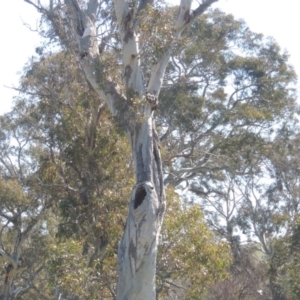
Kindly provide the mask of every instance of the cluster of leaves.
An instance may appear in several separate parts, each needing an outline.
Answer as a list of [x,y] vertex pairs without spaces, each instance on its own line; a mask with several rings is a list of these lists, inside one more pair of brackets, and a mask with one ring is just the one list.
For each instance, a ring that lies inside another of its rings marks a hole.
[[[104,258],[114,256],[114,252],[107,249],[115,249],[123,228],[128,197],[132,183],[131,163],[128,146],[125,140],[124,134],[115,129],[112,121],[99,99],[92,92],[81,74],[75,67],[76,61],[67,52],[45,57],[31,63],[27,68],[22,79],[20,90],[22,94],[16,101],[12,112],[3,117],[3,123],[8,120],[2,132],[5,137],[3,143],[2,176],[13,179],[4,184],[19,184],[19,189],[9,188],[12,192],[19,193],[20,197],[13,196],[15,201],[9,201],[6,190],[1,189],[1,210],[8,221],[3,220],[2,225],[8,229],[18,231],[10,216],[20,211],[25,215],[18,215],[24,227],[27,218],[32,223],[34,216],[32,210],[43,211],[44,215],[40,220],[45,232],[35,237],[48,251],[39,257],[45,277],[43,287],[48,280],[50,287],[59,286],[62,292],[79,295],[90,290],[90,285],[80,288],[70,281],[69,276],[76,277],[75,273],[53,274],[57,262],[67,270],[68,260],[63,258],[65,253],[73,249],[71,240],[63,244],[65,247],[55,249],[55,244],[68,238],[72,238],[74,244],[81,247],[81,254],[87,248],[85,255],[78,255],[84,275],[90,274],[89,268],[98,273],[95,265],[99,265]],[[6,232],[2,229],[3,248],[8,254],[12,245]],[[103,272],[92,286],[98,285],[99,281],[105,281],[111,274]],[[14,136],[18,144],[9,148],[6,143]],[[51,237],[47,246],[42,243],[42,235]],[[35,227],[28,231],[27,243],[35,233]],[[26,253],[26,248],[20,244],[17,251]],[[54,290],[43,288],[46,295]],[[109,283],[115,284],[116,271],[113,271],[114,280]],[[25,148],[23,140],[27,143]],[[80,268],[79,263],[75,269]],[[60,255],[56,252],[60,249]],[[18,284],[16,279],[14,285]],[[51,226],[55,227],[50,231]],[[60,260],[66,263],[61,264]]]
[[[177,49],[168,68],[157,117],[164,151],[166,182],[184,191],[186,201],[200,204],[208,224],[217,234],[226,239],[230,246],[236,267],[232,269],[230,277],[227,281],[218,283],[206,297],[210,299],[217,299],[223,295],[224,299],[257,299],[269,297],[281,299],[294,299],[299,280],[293,276],[289,284],[284,279],[286,265],[297,257],[291,250],[291,243],[286,243],[285,253],[288,253],[282,263],[272,263],[280,258],[280,241],[290,240],[295,222],[299,215],[298,148],[299,127],[297,115],[299,111],[296,101],[295,88],[296,75],[293,69],[288,63],[288,55],[282,52],[274,40],[251,32],[243,21],[237,21],[231,16],[216,10],[204,15],[187,30],[185,38],[189,40],[184,47]],[[263,255],[257,259],[256,251],[262,251]]]
[[208,286],[227,277],[227,270],[231,263],[231,252],[227,243],[218,239],[215,235],[212,234],[204,220],[203,213],[198,205],[190,205],[181,202],[178,196],[174,192],[168,191],[168,205],[165,218],[158,255],[157,286],[160,297],[175,296],[181,299],[200,299]]

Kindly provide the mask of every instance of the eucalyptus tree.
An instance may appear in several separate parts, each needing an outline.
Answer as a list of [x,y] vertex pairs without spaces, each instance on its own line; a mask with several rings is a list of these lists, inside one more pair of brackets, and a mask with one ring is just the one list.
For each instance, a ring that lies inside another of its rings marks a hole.
[[[239,189],[249,186],[252,176],[263,177],[268,175],[264,166],[268,163],[272,150],[275,157],[278,150],[276,135],[284,127],[297,129],[296,115],[298,111],[294,89],[296,75],[293,69],[288,63],[288,55],[281,50],[274,40],[252,32],[243,21],[237,21],[231,16],[215,10],[197,20],[186,33],[185,37],[189,43],[185,48],[178,47],[167,70],[163,96],[158,115],[158,121],[162,144],[165,148],[164,156],[165,164],[166,182],[175,186],[179,184],[195,195],[194,200],[201,202],[209,222],[218,231],[229,235],[232,240],[233,226],[238,226],[236,222],[237,212],[245,200],[244,192]],[[221,218],[225,227],[219,226]],[[214,207],[213,211],[205,207]]]
[[[215,207],[215,211],[206,209],[207,218],[213,226],[227,238],[233,251],[237,251],[238,243],[234,235],[234,229],[238,227],[248,231],[247,222],[241,222],[242,218],[237,218],[237,212],[243,213],[247,199],[244,187],[253,183],[251,175],[258,174],[255,180],[264,172],[262,165],[266,165],[266,156],[274,145],[273,134],[284,122],[294,117],[295,101],[292,86],[296,76],[292,68],[288,64],[288,55],[282,52],[273,40],[251,32],[244,22],[236,20],[216,10],[207,15],[202,13],[217,0],[203,1],[195,10],[191,11],[191,1],[181,1],[179,7],[168,8],[162,3],[151,1],[70,1],[50,1],[48,7],[38,1],[24,0],[42,12],[41,33],[60,49],[69,53],[77,62],[75,67],[82,72],[90,89],[89,94],[94,100],[82,94],[82,102],[86,101],[93,111],[89,115],[87,144],[90,150],[78,151],[77,158],[89,157],[88,153],[94,146],[96,127],[105,102],[111,114],[124,130],[131,145],[135,168],[136,182],[131,194],[125,232],[119,248],[119,277],[117,299],[152,299],[155,293],[154,282],[157,245],[165,208],[164,182],[176,186],[185,187],[205,206]],[[74,167],[74,160],[69,161],[76,178],[83,179],[79,188],[82,201],[86,199],[89,182],[95,184],[99,177],[83,170],[78,173]],[[65,151],[64,160],[74,156],[74,149],[81,149],[82,139],[72,138],[73,132],[64,139]],[[70,91],[62,97],[71,102],[59,108],[64,109],[75,99]],[[58,74],[54,86],[48,86],[48,93],[60,86]],[[63,184],[72,192],[70,177]],[[164,165],[163,169],[159,142],[162,143]],[[80,120],[80,108],[73,105],[73,113],[77,111]],[[60,114],[58,109],[52,114],[53,120]],[[155,111],[158,128],[158,133],[154,125]],[[226,226],[220,226],[222,218],[226,220]],[[91,163],[97,150],[92,150]],[[72,197],[63,202],[67,206]],[[41,80],[49,81],[47,75]],[[63,57],[60,64],[65,67]]]
[[[7,295],[9,299],[40,297],[73,299],[84,298],[100,299],[105,298],[115,298],[117,272],[116,255],[117,244],[125,223],[125,212],[127,204],[124,200],[124,195],[129,194],[129,184],[133,181],[130,170],[131,161],[124,135],[119,128],[115,128],[112,120],[104,106],[99,106],[99,99],[85,80],[83,75],[76,67],[76,61],[66,50],[55,54],[45,54],[43,48],[36,49],[40,57],[32,58],[22,74],[19,88],[20,96],[16,98],[11,112],[2,118],[2,150],[3,159],[11,164],[10,168],[17,171],[16,159],[9,158],[8,154],[21,153],[22,161],[26,161],[24,177],[12,178],[21,185],[16,189],[26,201],[23,208],[22,224],[30,220],[29,215],[36,205],[35,197],[47,197],[49,205],[40,220],[31,230],[31,235],[24,236],[23,246],[19,248],[22,258],[16,272],[10,274],[11,284]],[[178,196],[169,191],[169,202],[166,218],[166,225],[161,234],[161,240],[156,277],[157,281],[157,297],[161,298],[168,294],[180,294],[182,299],[204,292],[208,285],[225,276],[230,260],[230,253],[226,244],[213,236],[205,224],[199,207],[182,206]],[[6,242],[5,248],[7,252],[12,242],[8,242],[12,230],[4,226],[2,240]],[[29,142],[22,151],[14,145],[19,140]],[[10,178],[2,168],[3,178]],[[36,243],[34,256],[30,253],[34,247],[32,243]],[[10,206],[19,199],[16,195]],[[180,218],[175,217],[180,211]],[[5,195],[5,187],[1,190]],[[6,203],[10,201],[1,198]]]
[[[223,290],[229,288],[228,299],[233,299],[236,291],[238,299],[239,287],[247,293],[256,285],[258,291],[264,281],[264,297],[269,291],[268,285],[269,275],[259,271],[266,270],[271,266],[265,262],[272,258],[276,238],[289,227],[288,222],[295,222],[297,197],[291,197],[289,191],[283,187],[283,178],[287,185],[297,186],[298,177],[290,166],[297,166],[295,155],[286,150],[281,149],[280,145],[295,146],[293,135],[298,132],[297,114],[299,110],[296,101],[295,86],[296,74],[288,62],[288,55],[282,51],[274,40],[252,32],[243,21],[237,21],[217,10],[203,16],[186,31],[186,47],[177,47],[166,73],[158,118],[158,127],[164,147],[166,182],[179,187],[189,194],[187,199],[201,204],[210,227],[226,239],[231,246],[236,267],[232,273],[232,279],[224,283]],[[257,247],[263,251],[264,266],[259,269],[254,264]],[[240,236],[249,243],[248,248],[241,245]],[[279,174],[284,168],[286,173],[281,180]],[[265,280],[256,281],[260,273]],[[286,131],[284,142],[280,137]],[[251,297],[258,298],[258,294],[253,293]],[[251,286],[248,282],[253,279]],[[236,286],[235,292],[232,286]]]
[[[270,156],[276,157],[280,154],[276,137],[283,128],[288,128],[295,133],[298,125],[296,116],[299,110],[296,101],[295,86],[296,74],[288,62],[288,55],[281,50],[274,40],[252,32],[243,21],[237,21],[231,16],[215,10],[195,21],[185,35],[187,47],[177,47],[167,71],[162,93],[163,97],[157,118],[164,152],[166,183],[174,185],[191,192],[189,196],[192,201],[200,201],[210,224],[219,232],[232,239],[233,229],[238,226],[238,212],[246,201],[244,188],[249,190],[254,178],[258,180],[269,176],[267,171],[270,165]],[[269,188],[265,186],[265,191]]]
[[[297,252],[298,245],[299,211],[299,150],[299,128],[296,121],[285,124],[278,133],[274,140],[273,148],[268,152],[267,156],[268,160],[265,168],[269,178],[268,183],[264,182],[265,178],[257,181],[252,186],[252,191],[247,193],[247,205],[244,206],[241,214],[246,222],[252,225],[253,232],[267,258],[268,264],[269,284],[273,299],[297,299],[299,296],[299,281],[295,276],[296,269],[299,264],[299,260]],[[254,195],[250,201],[251,194]]]
[[[111,119],[103,107],[97,105],[99,99],[91,97],[93,93],[80,72],[74,72],[74,61],[70,60],[68,54],[64,52],[44,57],[39,49],[40,59],[32,58],[21,77],[19,90],[20,96],[16,98],[11,112],[1,117],[1,191],[0,195],[1,229],[1,261],[6,265],[2,289],[2,299],[15,299],[21,294],[23,299],[33,297],[55,297],[47,283],[51,286],[52,267],[49,263],[58,252],[53,249],[57,242],[56,235],[61,238],[72,237],[81,248],[88,248],[84,256],[82,269],[93,269],[95,262],[114,255],[114,247],[125,222],[123,218],[126,202],[120,200],[129,193],[128,182],[132,181],[131,173],[128,169],[131,163],[128,153],[128,147],[124,142],[124,135],[113,129]],[[58,284],[52,288],[59,291],[57,297],[62,293],[71,295],[73,291],[63,291],[64,285]],[[104,282],[103,272],[96,280]],[[63,259],[62,265],[67,267],[67,259]],[[93,272],[99,274],[96,267]],[[86,98],[92,101],[81,101]]]
[[[192,1],[183,0],[179,3],[177,18],[166,14],[166,23],[163,28],[156,26],[155,21],[159,15],[161,21],[165,14],[165,10],[153,1],[135,1],[115,0],[112,7],[111,2],[93,0],[85,1],[69,0],[64,2],[51,0],[48,6],[43,6],[40,1],[24,0],[40,11],[55,37],[60,39],[61,45],[67,49],[75,49],[74,53],[78,58],[78,66],[82,69],[89,84],[101,99],[101,101],[106,103],[111,113],[125,130],[131,146],[135,168],[136,183],[131,194],[128,214],[125,231],[118,252],[119,275],[117,293],[117,299],[153,299],[155,295],[155,278],[157,245],[165,208],[165,196],[163,180],[163,173],[159,142],[154,122],[154,112],[158,104],[158,99],[163,81],[164,75],[173,51],[184,30],[190,24],[210,6],[218,0],[204,0],[195,10],[191,9]],[[154,37],[155,43],[150,39],[144,50],[140,42],[143,38],[147,40],[147,35]],[[147,50],[155,60],[151,65],[145,63],[144,55],[148,55]],[[147,81],[143,78],[142,70],[143,66],[149,70],[150,75]],[[160,52],[153,54],[154,48],[159,43]]]
[[[53,199],[59,195],[59,190],[49,195],[45,189],[32,179],[32,175],[36,172],[40,145],[32,143],[33,136],[37,131],[32,131],[25,117],[15,112],[12,112],[0,118],[1,133],[0,175],[1,173],[0,186],[0,258],[2,263],[1,274],[4,280],[1,282],[0,299],[5,300],[15,298],[32,289],[34,289],[37,283],[36,278],[44,274],[45,257],[47,252],[47,246],[51,238],[46,232],[51,231],[51,226],[45,226],[49,220],[49,210],[53,204]],[[42,247],[36,247],[37,244]]]
[[[250,291],[256,286],[256,290],[260,291],[264,299],[268,297],[275,299],[298,299],[299,280],[295,276],[296,270],[299,265],[299,258],[297,252],[298,247],[299,209],[299,136],[299,127],[297,119],[293,119],[284,123],[262,154],[262,159],[259,166],[260,171],[250,175],[241,176],[236,185],[236,191],[240,200],[232,219],[234,227],[239,230],[239,236],[244,236],[244,245],[238,247],[239,252],[232,272],[231,279],[222,285],[218,284],[214,287],[214,291],[224,291],[230,287],[234,281],[239,279],[240,285],[245,264],[245,254],[249,253],[249,249],[253,250],[248,259],[252,257],[252,263],[246,267],[247,278],[246,283],[252,280]],[[214,212],[214,216],[222,216],[219,205]],[[260,282],[250,279],[254,276],[260,278]],[[229,198],[233,202],[234,196]],[[237,269],[239,276],[235,276]],[[227,229],[223,227],[225,234]],[[214,225],[219,223],[215,221]]]
[[175,185],[189,182],[197,192],[209,193],[208,183],[214,180],[213,176],[222,176],[223,171],[236,175],[251,174],[259,171],[259,165],[277,129],[282,127],[283,123],[292,121],[297,111],[295,88],[296,74],[288,62],[288,55],[284,53],[273,39],[264,37],[251,31],[243,21],[237,21],[231,16],[216,10],[203,16],[192,25],[185,33],[184,37],[187,45],[183,47],[178,46],[167,70],[158,117],[158,125],[161,135],[161,140],[166,149],[165,165],[167,177],[166,182]]
[[[37,169],[31,176],[37,184],[47,189],[49,196],[59,192],[53,202],[52,213],[56,215],[55,230],[52,237],[56,240],[48,246],[45,268],[46,272],[45,280],[56,292],[56,298],[89,296],[93,298],[110,297],[115,284],[115,270],[103,272],[103,261],[114,263],[115,247],[125,221],[123,216],[126,204],[122,197],[129,193],[128,183],[133,180],[129,168],[131,161],[128,154],[128,147],[124,141],[124,134],[114,128],[112,120],[105,108],[99,104],[99,99],[86,82],[82,73],[76,69],[76,61],[65,51],[50,55],[44,55],[40,48],[39,53],[40,57],[30,63],[25,69],[18,90],[22,93],[15,103],[15,110],[22,116],[26,116],[31,132],[35,132],[33,139],[41,144],[37,164]],[[95,283],[101,287],[95,297]],[[86,277],[94,278],[88,283]],[[80,272],[81,276],[75,276],[75,272]]]

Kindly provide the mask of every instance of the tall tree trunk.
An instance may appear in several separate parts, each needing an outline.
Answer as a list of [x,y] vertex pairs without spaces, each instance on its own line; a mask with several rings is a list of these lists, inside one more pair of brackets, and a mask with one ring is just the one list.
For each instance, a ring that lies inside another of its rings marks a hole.
[[158,146],[157,137],[153,123],[152,117],[142,124],[137,124],[132,139],[132,148],[134,157],[136,173],[136,184],[132,192],[129,207],[129,211],[125,231],[119,247],[118,256],[119,277],[117,291],[117,299],[155,299],[155,287],[156,259],[158,240],[163,219],[163,215],[165,208],[165,197],[162,179],[162,170],[159,145]]

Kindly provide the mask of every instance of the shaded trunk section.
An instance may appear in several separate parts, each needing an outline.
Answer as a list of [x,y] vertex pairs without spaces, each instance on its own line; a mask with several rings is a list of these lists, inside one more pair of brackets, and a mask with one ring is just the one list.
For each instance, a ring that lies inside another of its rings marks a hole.
[[155,299],[155,286],[156,260],[158,240],[162,224],[165,207],[165,197],[162,179],[162,171],[160,151],[157,136],[151,116],[141,124],[137,124],[131,140],[134,157],[136,174],[136,184],[132,191],[126,225],[124,234],[119,246],[118,255],[118,261],[119,277],[117,289],[117,300],[128,300],[141,299],[139,300]]
[[0,297],[0,300],[6,300],[10,299],[10,293],[12,284],[16,270],[13,265],[14,264],[9,263],[5,268],[5,277],[3,285],[2,290]]

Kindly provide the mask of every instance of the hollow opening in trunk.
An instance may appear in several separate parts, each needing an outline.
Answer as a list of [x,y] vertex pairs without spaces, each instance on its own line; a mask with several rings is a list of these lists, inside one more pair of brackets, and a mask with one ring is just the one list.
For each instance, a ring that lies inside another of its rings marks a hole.
[[145,188],[142,186],[138,188],[135,195],[134,204],[134,209],[138,208],[142,203],[145,198],[147,193],[146,192]]

